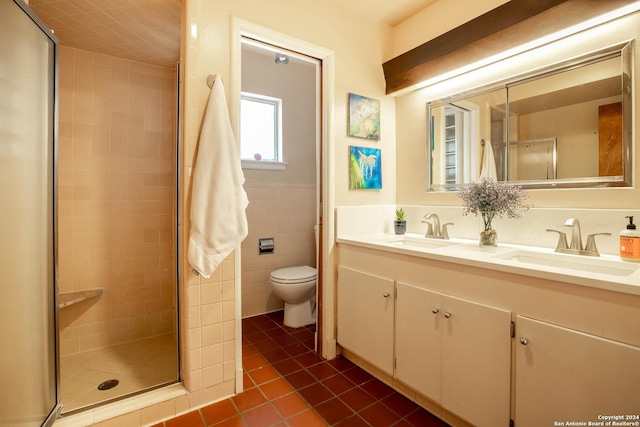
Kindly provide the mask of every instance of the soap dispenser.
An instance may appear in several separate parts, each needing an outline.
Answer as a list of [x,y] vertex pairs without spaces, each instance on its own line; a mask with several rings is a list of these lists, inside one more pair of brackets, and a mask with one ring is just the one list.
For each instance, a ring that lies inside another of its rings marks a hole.
[[629,224],[627,224],[626,229],[620,232],[620,255],[621,259],[627,261],[640,262],[640,232],[636,230],[636,226],[633,222],[633,216],[626,216],[629,220]]

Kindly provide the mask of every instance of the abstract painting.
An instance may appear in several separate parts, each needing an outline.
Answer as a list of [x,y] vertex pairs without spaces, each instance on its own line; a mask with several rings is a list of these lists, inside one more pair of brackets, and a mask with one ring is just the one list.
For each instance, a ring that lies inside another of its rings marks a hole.
[[349,123],[348,128],[349,136],[358,137],[376,140],[380,140],[380,101],[378,100],[350,93],[349,94]]
[[376,148],[370,148],[355,146],[349,146],[349,189],[382,189],[381,150]]

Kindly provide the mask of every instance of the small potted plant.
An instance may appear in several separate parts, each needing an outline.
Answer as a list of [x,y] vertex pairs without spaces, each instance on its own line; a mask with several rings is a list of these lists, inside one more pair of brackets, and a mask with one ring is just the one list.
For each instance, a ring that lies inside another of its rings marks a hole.
[[395,222],[394,220],[395,234],[401,235],[406,233],[406,216],[405,211],[401,208],[395,210]]

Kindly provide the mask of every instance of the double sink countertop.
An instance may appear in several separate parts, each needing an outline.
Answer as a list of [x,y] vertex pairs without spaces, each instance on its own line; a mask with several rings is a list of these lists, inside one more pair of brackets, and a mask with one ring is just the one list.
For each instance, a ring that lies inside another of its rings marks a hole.
[[350,245],[428,259],[528,276],[629,294],[640,295],[640,263],[622,261],[619,257],[603,254],[598,257],[558,253],[554,249],[503,243],[498,243],[497,247],[479,246],[478,241],[453,238],[447,240],[426,238],[421,235],[409,233],[402,235],[381,233],[337,237],[338,244]]

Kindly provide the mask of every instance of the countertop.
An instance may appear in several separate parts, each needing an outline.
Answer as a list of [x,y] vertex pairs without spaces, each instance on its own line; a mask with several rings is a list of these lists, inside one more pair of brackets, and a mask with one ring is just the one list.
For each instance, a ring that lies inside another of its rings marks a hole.
[[640,263],[622,261],[619,257],[604,255],[597,257],[557,253],[552,249],[501,243],[496,247],[480,247],[477,241],[453,238],[449,240],[427,239],[421,235],[408,233],[404,235],[382,233],[365,235],[339,236],[336,240],[338,244],[349,245],[456,264],[505,272],[629,294],[640,295]]

